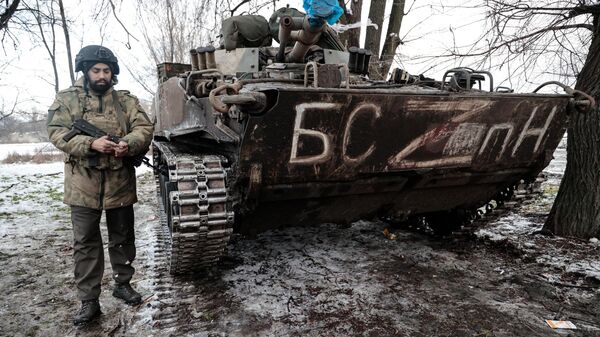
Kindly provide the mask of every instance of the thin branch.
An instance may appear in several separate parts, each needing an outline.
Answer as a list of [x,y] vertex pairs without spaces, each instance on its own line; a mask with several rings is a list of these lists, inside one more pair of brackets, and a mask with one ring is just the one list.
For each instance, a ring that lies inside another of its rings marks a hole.
[[121,26],[127,34],[127,38],[128,42],[125,44],[128,49],[131,49],[131,46],[129,40],[130,37],[139,42],[139,41],[136,37],[131,34],[117,15],[116,12],[116,7],[113,2],[113,0],[109,0],[109,3],[112,9],[113,16],[114,16],[117,21]]
[[232,9],[230,11],[230,15],[233,16],[235,12],[236,11],[243,5],[251,1],[249,0],[242,0],[241,2]]
[[12,115],[16,112],[16,107],[18,103],[18,95],[17,93],[17,98],[14,100],[12,108],[11,107],[10,112],[7,112],[0,110],[0,121]]
[[476,53],[469,53],[465,54],[457,53],[451,53],[451,56],[465,57],[470,56],[482,56],[499,49],[503,47],[509,47],[512,43],[529,39],[530,38],[534,38],[547,32],[561,30],[569,29],[582,28],[593,30],[593,26],[588,24],[571,24],[569,25],[555,26],[543,28],[526,35],[516,37],[512,39],[491,47],[484,51]]
[[523,3],[514,5],[510,4],[505,1],[501,1],[491,0],[489,2],[501,7],[506,11],[525,11],[529,12],[536,11],[545,11],[568,12],[576,11],[578,12],[591,14],[592,13],[600,13],[600,5],[584,5],[568,7],[533,7]]
[[63,31],[65,39],[65,43],[69,68],[69,73],[71,82],[71,86],[75,84],[74,70],[73,69],[72,54],[70,40],[69,26],[67,25],[67,21],[64,8],[63,2],[62,0],[58,0],[58,2],[60,13],[62,24]]
[[6,188],[0,191],[0,193],[6,192],[7,191],[13,187],[17,185],[17,183],[14,183],[12,184]]

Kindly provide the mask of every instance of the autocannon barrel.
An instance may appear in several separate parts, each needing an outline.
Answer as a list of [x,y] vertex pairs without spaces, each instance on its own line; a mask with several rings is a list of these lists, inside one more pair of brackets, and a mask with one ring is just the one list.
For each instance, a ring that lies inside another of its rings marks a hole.
[[[280,19],[279,35],[280,45],[280,49],[277,55],[277,62],[296,63],[302,63],[306,54],[311,46],[317,43],[325,27],[325,22],[321,20],[320,25],[311,25],[307,16],[301,21],[288,16],[285,16]],[[295,41],[294,47],[284,58],[285,48],[290,41]]]

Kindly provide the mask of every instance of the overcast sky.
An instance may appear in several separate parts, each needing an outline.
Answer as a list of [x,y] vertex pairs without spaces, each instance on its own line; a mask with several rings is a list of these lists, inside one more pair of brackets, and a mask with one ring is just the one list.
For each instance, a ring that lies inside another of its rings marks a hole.
[[[414,74],[425,73],[439,80],[445,69],[430,69],[430,64],[418,64],[406,61],[410,57],[417,55],[434,55],[442,52],[454,44],[465,45],[473,41],[477,37],[483,26],[483,9],[453,9],[448,3],[464,4],[465,1],[418,0],[404,19],[400,35],[406,42],[399,50],[405,60],[402,65],[405,69]],[[121,65],[118,89],[126,89],[144,99],[152,98],[132,77],[130,71],[141,65],[145,51],[140,32],[131,2],[123,1],[118,10],[119,15],[126,27],[140,42],[130,39],[131,49],[126,48],[127,35],[122,27],[118,24],[113,16],[109,16],[107,20],[95,20],[91,14],[95,12],[93,3],[74,0],[65,0],[67,16],[74,21],[71,30],[71,45],[74,56],[81,47],[90,44],[103,44],[115,52]],[[0,71],[0,104],[11,105],[17,97],[23,109],[37,109],[45,111],[54,98],[52,70],[48,55],[42,46],[36,45],[25,35],[20,35],[18,49],[14,50],[10,43],[6,44],[1,57],[10,61],[9,67]],[[57,44],[61,89],[67,88],[70,84],[62,31],[57,30],[58,39]],[[302,0],[280,0],[277,5],[282,7],[289,3],[291,7],[302,8]],[[268,18],[273,9],[270,5],[263,14]],[[386,0],[386,13],[390,12],[391,0]],[[368,8],[371,0],[364,0],[363,8]],[[148,87],[154,88],[157,84],[149,82]],[[413,3],[407,0],[407,6]],[[383,29],[388,29],[385,22]],[[444,8],[439,7],[444,2]],[[453,27],[454,35],[450,32]],[[460,65],[459,61],[453,65]]]

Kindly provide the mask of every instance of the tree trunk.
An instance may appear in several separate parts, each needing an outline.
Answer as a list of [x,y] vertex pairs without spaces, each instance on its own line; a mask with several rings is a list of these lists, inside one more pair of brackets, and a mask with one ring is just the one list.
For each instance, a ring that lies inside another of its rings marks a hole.
[[9,6],[7,2],[7,6],[6,9],[4,13],[0,13],[0,30],[5,29],[8,27],[8,23],[15,12],[16,12],[20,2],[20,0],[14,0]]
[[585,63],[577,79],[576,89],[583,91],[594,97],[597,103],[594,111],[583,113],[574,112],[571,116],[568,132],[567,166],[557,196],[552,209],[544,226],[544,231],[549,231],[557,235],[583,238],[600,237],[600,110],[598,106],[600,99],[600,39],[600,28],[598,14],[593,19],[594,31],[592,40]]
[[35,17],[39,31],[39,35],[42,42],[47,51],[51,61],[53,69],[54,75],[54,88],[56,93],[58,93],[60,87],[59,82],[58,70],[57,68],[55,47],[56,45],[56,39],[55,28],[56,20],[54,16],[53,2],[50,2],[49,14],[47,16],[51,33],[51,39],[52,47],[49,46],[43,26],[44,24],[41,14],[39,1],[36,1],[36,7],[37,13]]
[[377,60],[379,57],[381,36],[383,29],[383,25],[385,10],[385,5],[386,1],[378,0],[372,0],[371,3],[368,16],[372,22],[377,25],[377,27],[369,26],[367,27],[366,36],[366,40],[365,49],[370,50],[373,55],[373,59]]
[[66,46],[67,54],[71,84],[72,86],[75,84],[74,69],[73,71],[72,53],[70,43],[70,36],[66,19],[63,2],[62,0],[58,0],[63,30],[65,38],[65,42]]
[[404,15],[405,0],[393,0],[392,8],[388,27],[380,59],[381,63],[381,73],[384,78],[387,78],[388,73],[395,56],[397,47],[398,47],[401,41],[399,37],[399,33]]
[[167,31],[168,35],[168,54],[167,52],[168,57],[167,62],[175,62],[174,53],[174,30],[176,26],[174,17],[173,12],[172,4],[167,0],[167,13],[166,13],[168,21]]
[[[340,20],[340,23],[345,24],[350,24],[355,23],[360,21],[362,8],[362,0],[351,0],[351,4],[350,11],[348,11],[346,6],[344,0],[339,0],[339,4],[344,10],[344,16],[343,14]],[[359,47],[360,43],[360,28],[348,30],[340,34],[339,37],[342,42],[347,48],[352,46]]]

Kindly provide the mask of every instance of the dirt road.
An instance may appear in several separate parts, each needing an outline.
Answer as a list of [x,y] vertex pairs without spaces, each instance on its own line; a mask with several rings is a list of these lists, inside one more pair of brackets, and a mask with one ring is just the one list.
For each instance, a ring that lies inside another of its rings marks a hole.
[[[71,325],[71,316],[78,308],[72,278],[72,237],[67,209],[61,202],[62,172],[37,173],[19,168],[0,172],[0,318],[0,336],[412,336],[600,336],[600,245],[597,240],[581,241],[547,237],[534,234],[540,228],[557,188],[559,176],[553,176],[544,186],[544,195],[486,224],[471,235],[457,235],[442,239],[380,221],[360,221],[347,228],[326,224],[268,232],[253,238],[235,236],[222,266],[200,275],[175,279],[168,274],[164,249],[168,239],[160,223],[152,177],[149,173],[140,176],[140,201],[136,206],[136,230],[138,249],[134,282],[146,301],[138,307],[128,307],[111,297],[110,265],[107,261],[101,301],[103,314],[97,323],[77,328]],[[545,319],[564,319],[576,324],[577,330],[551,330]],[[397,236],[393,241],[382,234],[386,228]]]

